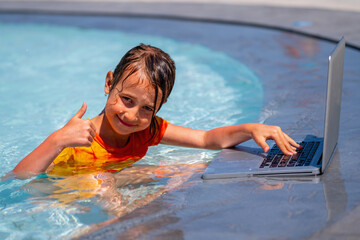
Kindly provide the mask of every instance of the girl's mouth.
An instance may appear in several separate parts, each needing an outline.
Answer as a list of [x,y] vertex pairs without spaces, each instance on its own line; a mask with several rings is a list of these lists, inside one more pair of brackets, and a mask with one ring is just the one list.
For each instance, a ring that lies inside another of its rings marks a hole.
[[124,121],[118,116],[119,121],[124,125],[128,127],[133,127],[136,125],[130,124]]

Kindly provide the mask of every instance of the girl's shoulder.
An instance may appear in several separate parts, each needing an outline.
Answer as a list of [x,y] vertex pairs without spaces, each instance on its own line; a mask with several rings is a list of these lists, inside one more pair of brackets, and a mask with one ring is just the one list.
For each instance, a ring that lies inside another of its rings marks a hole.
[[155,116],[153,124],[152,122],[149,127],[142,131],[133,134],[144,144],[150,146],[158,145],[160,142],[164,134],[169,123],[169,122],[162,118],[161,117]]

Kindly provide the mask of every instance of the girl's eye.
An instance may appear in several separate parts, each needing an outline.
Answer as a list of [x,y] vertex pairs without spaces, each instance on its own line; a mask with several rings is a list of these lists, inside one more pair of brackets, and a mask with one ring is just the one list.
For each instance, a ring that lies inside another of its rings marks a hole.
[[120,97],[122,98],[122,100],[128,103],[131,103],[132,100],[129,98],[124,96]]
[[153,108],[146,106],[144,108],[146,111],[153,112]]

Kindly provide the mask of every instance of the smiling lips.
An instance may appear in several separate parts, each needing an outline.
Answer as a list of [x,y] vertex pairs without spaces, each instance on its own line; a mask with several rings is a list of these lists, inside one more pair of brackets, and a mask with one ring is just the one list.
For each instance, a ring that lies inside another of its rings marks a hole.
[[128,127],[133,127],[137,125],[130,124],[124,121],[118,116],[118,118],[122,124]]

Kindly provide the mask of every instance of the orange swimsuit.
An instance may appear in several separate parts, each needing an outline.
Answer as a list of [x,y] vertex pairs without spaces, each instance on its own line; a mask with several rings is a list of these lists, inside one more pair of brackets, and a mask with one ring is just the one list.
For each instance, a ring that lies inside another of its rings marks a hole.
[[48,170],[47,174],[50,175],[67,176],[75,174],[81,174],[95,172],[116,172],[134,163],[144,157],[147,151],[149,146],[153,146],[159,144],[165,132],[168,125],[167,121],[159,117],[155,117],[159,127],[155,133],[154,137],[149,141],[151,134],[149,128],[142,131],[131,134],[129,141],[125,147],[121,148],[117,148],[110,146],[104,142],[97,133],[92,144],[90,147],[73,147],[65,148],[57,157],[53,162],[55,164],[53,168]]

